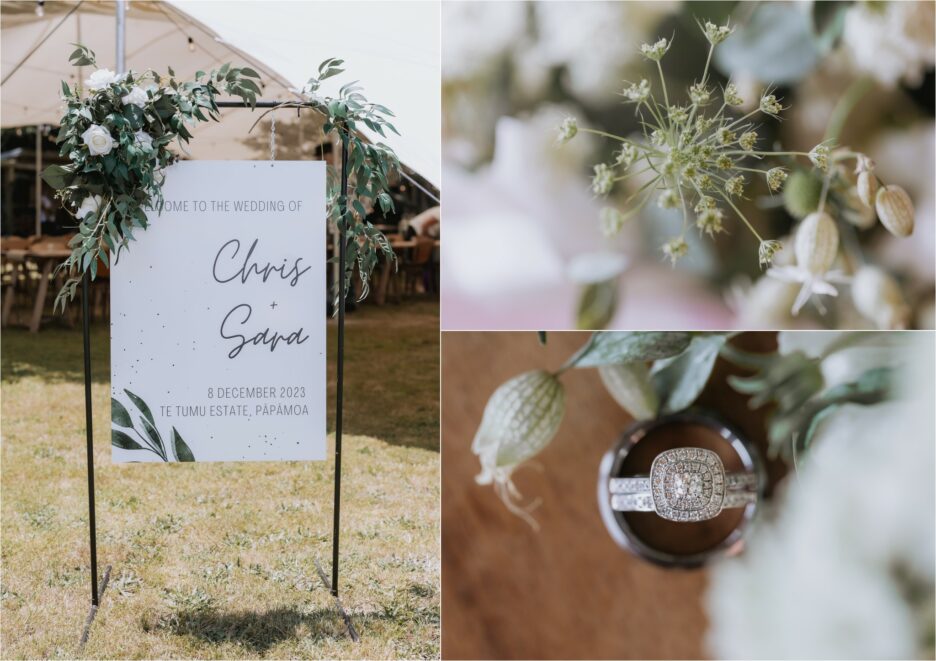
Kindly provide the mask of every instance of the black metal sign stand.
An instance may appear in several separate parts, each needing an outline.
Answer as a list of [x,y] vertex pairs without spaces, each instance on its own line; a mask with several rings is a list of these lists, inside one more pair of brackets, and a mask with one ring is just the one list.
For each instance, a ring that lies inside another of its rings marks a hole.
[[[346,253],[344,229],[339,227],[337,336],[334,496],[331,581],[319,564],[315,562],[317,572],[324,585],[335,599],[336,606],[348,630],[348,634],[355,643],[359,642],[359,637],[348,614],[341,603],[338,591],[341,475],[341,460],[343,413],[344,328],[346,303],[345,270]],[[97,562],[92,421],[89,292],[89,277],[86,272],[82,280],[82,324],[83,334],[88,481],[91,582],[91,605],[80,640],[79,654],[88,640],[91,625],[94,619],[109,578],[111,566],[107,566],[99,588],[97,577]],[[341,218],[344,218],[347,208],[348,166],[348,137],[342,132],[341,161]],[[257,101],[253,107],[274,109],[281,106],[283,102],[269,101]],[[218,107],[245,108],[250,106],[243,102],[217,102]],[[289,102],[289,107],[304,108],[317,108],[315,103]]]

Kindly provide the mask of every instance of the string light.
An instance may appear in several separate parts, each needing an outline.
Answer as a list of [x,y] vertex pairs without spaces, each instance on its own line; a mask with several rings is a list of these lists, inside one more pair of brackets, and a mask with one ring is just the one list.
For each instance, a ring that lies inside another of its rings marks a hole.
[[41,18],[44,17],[44,4],[45,4],[44,0],[37,0],[36,4],[35,11],[36,16]]
[[196,49],[195,46],[193,38],[190,35],[188,38],[188,49],[189,51],[194,53]]

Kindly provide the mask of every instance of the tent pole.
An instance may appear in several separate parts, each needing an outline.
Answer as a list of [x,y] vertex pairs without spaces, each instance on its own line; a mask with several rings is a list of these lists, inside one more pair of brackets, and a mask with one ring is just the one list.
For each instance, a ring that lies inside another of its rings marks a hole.
[[35,203],[36,207],[35,212],[35,225],[34,232],[36,236],[41,235],[42,231],[41,225],[42,205],[42,181],[41,177],[42,169],[42,125],[36,125],[35,156]]

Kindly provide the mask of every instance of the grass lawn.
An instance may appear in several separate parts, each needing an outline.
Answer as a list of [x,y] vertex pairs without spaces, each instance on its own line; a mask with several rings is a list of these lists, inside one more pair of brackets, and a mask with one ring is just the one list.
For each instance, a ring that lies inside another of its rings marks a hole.
[[[111,465],[109,459],[109,344],[106,324],[94,326],[92,349],[99,571],[114,566],[84,657],[178,658],[433,658],[439,656],[439,506],[438,303],[415,302],[400,306],[364,307],[347,318],[340,590],[342,601],[361,637],[359,645],[350,642],[332,599],[315,572],[314,560],[330,573],[333,462]],[[81,333],[51,326],[35,336],[16,328],[2,332],[2,573],[0,658],[74,658],[90,600]],[[335,327],[329,322],[330,430],[333,424]]]

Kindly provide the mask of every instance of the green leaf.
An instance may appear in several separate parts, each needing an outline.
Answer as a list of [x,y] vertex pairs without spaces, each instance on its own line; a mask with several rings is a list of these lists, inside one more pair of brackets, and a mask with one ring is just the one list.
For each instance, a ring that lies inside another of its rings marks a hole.
[[126,433],[116,429],[112,429],[112,438],[111,440],[112,446],[127,450],[142,450],[146,449]]
[[146,434],[153,443],[159,450],[164,459],[166,459],[166,452],[165,445],[155,425],[145,418],[142,418],[143,427]]
[[143,399],[137,395],[126,389],[123,389],[133,403],[142,413],[147,420],[155,427],[155,419],[150,409]]
[[687,348],[691,340],[691,334],[686,332],[635,331],[631,332],[606,331],[593,334],[592,339],[567,363],[577,368],[592,367],[602,365],[654,360],[679,354]]
[[583,330],[598,330],[606,327],[614,317],[617,305],[617,295],[618,291],[616,279],[612,279],[585,285],[578,300],[576,314],[576,328]]
[[41,176],[43,180],[51,187],[56,190],[60,190],[66,188],[69,184],[69,180],[73,175],[72,171],[68,166],[55,165],[51,165],[44,169]]
[[723,335],[701,335],[693,338],[687,350],[676,356],[656,361],[651,373],[651,381],[662,405],[661,410],[665,413],[678,412],[691,406],[701,393],[709,378],[721,349],[727,338]]
[[547,342],[547,331],[537,331],[538,340],[541,346],[546,346]]
[[177,460],[181,462],[194,462],[195,460],[194,456],[189,447],[178,432],[173,426],[172,430],[174,450]]

